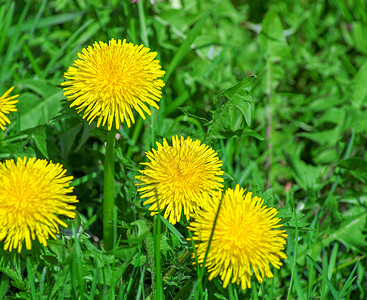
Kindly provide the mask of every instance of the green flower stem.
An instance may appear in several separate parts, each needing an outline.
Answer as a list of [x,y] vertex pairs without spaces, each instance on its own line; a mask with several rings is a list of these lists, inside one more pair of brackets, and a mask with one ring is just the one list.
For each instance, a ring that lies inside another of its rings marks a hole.
[[161,236],[161,221],[159,215],[155,215],[154,218],[154,225],[153,229],[154,243],[155,261],[156,267],[156,289],[154,295],[154,299],[164,299],[163,292],[162,278],[161,271],[161,256],[160,258],[161,252],[160,246]]
[[113,129],[108,131],[107,136],[106,150],[104,168],[104,188],[103,211],[103,234],[104,246],[107,251],[113,248],[113,235],[114,233],[112,219],[113,221],[114,197],[114,151],[115,135],[116,131],[113,127]]

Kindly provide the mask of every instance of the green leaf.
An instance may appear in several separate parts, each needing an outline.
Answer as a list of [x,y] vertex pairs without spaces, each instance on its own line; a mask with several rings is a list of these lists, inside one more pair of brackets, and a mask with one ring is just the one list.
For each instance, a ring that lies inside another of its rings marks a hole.
[[327,276],[327,272],[321,269],[321,267],[308,255],[307,254],[307,258],[311,261],[314,266],[321,274],[324,281],[327,285],[331,292],[334,298],[334,299],[339,300],[339,299],[341,300],[337,291],[330,281],[328,277]]
[[20,115],[20,129],[22,130],[40,125],[50,121],[54,117],[56,116],[61,107],[61,100],[63,99],[62,90],[50,84],[48,81],[40,79],[25,79],[20,81],[23,85],[41,96],[41,98],[37,97],[35,94],[27,93],[22,94],[19,99],[18,108]]
[[357,277],[353,277],[357,269],[360,262],[360,260],[358,260],[349,276],[348,277],[348,278],[339,294],[340,298],[343,298],[344,294],[351,285],[356,278]]
[[266,54],[267,58],[273,61],[281,60],[282,58],[286,58],[290,56],[290,52],[287,44],[282,25],[281,21],[277,13],[273,10],[269,10],[266,14],[262,22],[261,27],[261,31],[259,37],[259,41],[261,46],[264,50]]
[[172,59],[167,69],[167,72],[164,78],[165,82],[167,82],[170,77],[179,64],[190,50],[191,50],[191,46],[200,32],[206,20],[210,14],[213,9],[217,4],[215,4],[215,5],[202,15],[192,28]]
[[337,127],[333,129],[315,132],[302,132],[295,135],[299,137],[304,137],[313,141],[321,145],[324,145],[335,146],[336,144],[340,139],[340,128]]
[[182,234],[170,223],[164,218],[162,217],[164,216],[159,215],[161,220],[165,225],[179,241],[181,244],[186,245],[188,244],[188,242]]
[[250,94],[253,86],[253,81],[257,76],[252,76],[242,80],[234,86],[220,93],[217,98],[222,96],[227,98],[229,100],[229,104],[240,111],[244,117],[248,126],[252,125],[251,124],[251,107],[253,100]]
[[353,91],[352,100],[353,105],[358,108],[361,108],[362,104],[366,103],[367,97],[367,61],[365,61],[361,68],[359,70],[353,81],[354,81]]
[[283,154],[294,175],[294,177],[301,188],[305,190],[313,189],[317,189],[318,184],[321,172],[321,167],[318,167],[306,164],[306,163],[295,156],[287,153],[283,151]]
[[366,55],[367,53],[367,38],[366,40],[367,33],[367,29],[365,25],[360,22],[356,22],[352,24],[353,29],[354,30],[352,30],[355,42],[356,48],[364,54]]
[[124,261],[130,261],[138,251],[138,247],[136,246],[122,246],[117,248],[116,247],[113,251],[113,254],[114,256],[119,258]]
[[12,280],[14,280],[10,283],[14,286],[22,290],[26,290],[27,288],[25,283],[24,283],[20,274],[11,268],[10,264],[8,267],[0,267],[0,273],[2,273],[6,276]]
[[264,140],[264,138],[262,135],[251,129],[245,128],[247,129],[240,129],[235,131],[225,130],[224,130],[217,134],[213,136],[213,139],[227,139],[232,137],[251,136],[259,140]]
[[10,286],[9,283],[9,278],[5,276],[1,276],[0,281],[0,299],[5,299],[5,296],[8,292]]
[[144,239],[149,233],[152,226],[151,222],[146,221],[148,220],[144,220],[138,219],[140,220],[136,220],[131,223],[130,222],[130,227],[128,231],[127,232],[127,236],[129,245],[138,245],[142,243]]
[[46,139],[47,138],[46,133],[45,127],[38,127],[32,134],[31,136],[33,139],[37,148],[42,154],[45,158],[48,158],[47,144]]
[[358,216],[354,216],[343,222],[337,231],[336,231],[327,238],[326,241],[338,240],[344,244],[347,248],[350,248],[364,252],[367,247],[366,237],[365,233],[367,229],[367,211]]
[[228,100],[217,109],[211,112],[213,113],[212,119],[208,124],[208,139],[215,138],[226,138],[236,136],[241,136],[246,135],[253,136],[259,139],[263,139],[261,135],[250,129],[246,129],[242,128],[238,129],[233,129],[232,126],[231,121],[239,116],[236,112],[240,112],[243,116],[249,126],[250,125],[251,119],[251,110],[252,98],[250,94],[252,87],[252,81],[257,76],[252,76],[242,80],[232,87],[222,92],[214,99],[214,103],[217,104],[220,97],[224,97]]
[[365,175],[367,175],[367,161],[362,158],[357,157],[353,157],[340,161],[338,165],[338,166],[345,169],[350,170],[356,171]]

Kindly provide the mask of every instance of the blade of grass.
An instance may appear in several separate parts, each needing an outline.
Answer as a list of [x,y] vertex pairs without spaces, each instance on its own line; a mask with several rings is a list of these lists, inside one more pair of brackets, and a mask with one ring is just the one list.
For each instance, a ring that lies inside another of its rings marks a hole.
[[67,41],[63,43],[62,47],[55,53],[54,54],[49,62],[45,68],[42,74],[41,78],[46,78],[49,74],[51,69],[60,58],[64,55],[65,51],[69,45],[73,42],[75,38],[79,37],[81,33],[85,31],[85,29],[89,27],[93,20],[90,19],[74,32]]
[[2,33],[0,36],[0,53],[3,53],[3,47],[6,40],[7,36],[9,36],[8,31],[13,17],[14,11],[15,2],[13,1],[7,1],[7,4],[2,6],[0,12],[0,20],[2,20],[2,22],[0,22],[0,28]]
[[97,264],[95,267],[94,274],[92,282],[92,285],[89,292],[89,298],[91,299],[95,299],[96,290],[97,284],[99,280],[99,270]]
[[[298,227],[297,215],[294,202],[293,194],[287,194],[289,197],[288,201],[291,208],[293,212],[295,223],[295,243],[293,251],[293,256],[292,267],[291,278],[288,291],[287,299],[290,299],[291,294],[294,280],[295,280],[297,271],[296,269],[298,245],[298,238],[299,234]],[[299,277],[297,275],[297,281]],[[302,292],[299,296],[303,294]],[[291,240],[291,239],[292,238],[288,239]]]
[[128,23],[128,27],[127,31],[133,43],[137,45],[138,41],[136,30],[136,20],[132,15],[132,7],[133,7],[129,1],[123,1],[122,4],[125,17],[126,18]]
[[144,46],[149,48],[149,43],[147,31],[146,21],[145,17],[145,13],[144,8],[145,6],[142,0],[137,3],[138,9],[139,18],[140,36],[141,40],[144,45]]
[[39,9],[37,13],[36,18],[35,18],[32,26],[31,29],[30,33],[31,37],[32,37],[37,26],[39,22],[40,18],[40,17],[42,14],[45,8],[48,1],[49,0],[43,0],[41,6],[40,4]]
[[322,276],[323,279],[329,288],[334,298],[334,299],[338,300],[342,300],[341,299],[337,291],[334,287],[330,281],[327,277],[327,273],[322,269],[321,268],[310,256],[306,254],[307,258],[311,261],[314,266],[319,272]]
[[[339,243],[335,243],[332,250],[330,257],[328,269],[328,278],[331,279],[334,272],[335,272],[335,277],[334,275],[335,281],[336,279],[338,268],[335,267],[337,263],[337,259],[339,247]],[[336,282],[335,283],[336,285]]]
[[[73,22],[79,16],[83,15],[83,12],[71,12],[73,13],[68,13],[55,15],[47,17],[43,17],[38,23],[36,27],[36,28],[53,27],[51,26],[62,24],[68,22]],[[34,23],[34,19],[30,21],[26,21],[21,23],[19,27],[19,32],[27,31],[31,28]],[[15,34],[18,29],[13,27],[12,26],[9,30],[8,35],[12,36],[13,35]],[[33,2],[29,1],[31,2],[26,2],[32,4]]]
[[20,30],[26,16],[31,3],[31,1],[27,2],[22,11],[18,20],[18,22],[15,26],[14,25],[15,29],[13,34],[10,33],[13,27],[9,28],[8,34],[10,35],[10,40],[8,48],[4,58],[1,63],[0,78],[4,81],[5,81],[11,76],[11,72],[9,72],[12,59],[13,59],[21,44],[21,41]]
[[45,281],[47,270],[45,266],[42,271],[41,279],[40,282],[39,287],[40,285],[39,295],[39,299],[42,300],[43,296],[42,298],[43,294],[45,285]]
[[224,194],[222,194],[218,208],[214,221],[212,230],[209,238],[208,247],[207,247],[203,262],[202,266],[201,266],[198,278],[198,283],[199,281],[198,287],[198,291],[196,299],[199,299],[197,298],[201,293],[201,296],[204,290],[202,286],[202,279],[204,275],[205,269],[205,265],[207,257],[208,256],[211,243],[213,237],[216,224],[219,214],[223,199]]
[[184,236],[170,223],[164,218],[160,214],[160,218],[161,220],[164,224],[172,233],[180,242],[183,245],[187,245],[188,243]]
[[348,276],[347,280],[344,285],[342,289],[339,294],[339,297],[342,298],[347,290],[351,285],[356,278],[357,277],[353,277],[357,269],[360,262],[360,260],[358,260],[349,276]]
[[[328,287],[326,281],[327,280],[321,280],[321,290],[320,295],[321,299],[325,299],[328,293]],[[328,270],[328,266],[327,255],[325,249],[323,249],[322,254],[323,252],[322,259],[322,269],[324,270]],[[329,280],[329,277],[328,278]]]
[[23,43],[22,46],[22,48],[28,59],[33,69],[33,70],[37,76],[41,78],[42,76],[42,72],[37,62],[32,53],[27,45]]
[[77,235],[78,229],[76,225],[77,224],[73,224],[73,237],[74,244],[72,257],[74,258],[71,261],[71,268],[70,268],[72,280],[72,288],[76,297],[79,298],[84,298],[84,274],[81,254],[82,252],[80,245],[79,237]]

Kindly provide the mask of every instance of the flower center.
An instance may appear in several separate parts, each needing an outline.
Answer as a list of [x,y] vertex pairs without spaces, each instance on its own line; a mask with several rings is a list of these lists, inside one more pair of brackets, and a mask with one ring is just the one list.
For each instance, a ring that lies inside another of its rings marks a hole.
[[[237,203],[228,203],[223,203],[220,211],[215,229],[216,233],[221,233],[216,237],[221,241],[222,249],[234,255],[239,254],[244,251],[249,254],[256,252],[261,245],[262,238],[261,235],[262,231],[261,228],[262,222],[256,217],[257,208],[251,207],[249,203],[242,203],[243,207],[239,208]],[[250,209],[256,212],[249,213]]]
[[183,161],[178,161],[172,165],[171,174],[171,178],[170,180],[175,189],[185,190],[186,189],[191,189],[195,187],[198,180],[199,179],[197,175],[197,170],[194,169],[193,166],[192,162],[188,162],[187,160],[181,160]]

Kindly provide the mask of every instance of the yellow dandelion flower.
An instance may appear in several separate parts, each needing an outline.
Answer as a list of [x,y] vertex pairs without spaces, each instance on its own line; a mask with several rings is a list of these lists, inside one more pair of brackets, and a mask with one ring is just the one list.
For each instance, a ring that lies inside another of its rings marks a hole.
[[108,44],[103,42],[95,42],[92,47],[85,48],[78,55],[79,59],[75,60],[73,65],[64,75],[67,81],[61,83],[68,101],[72,101],[70,107],[76,106],[78,113],[84,110],[83,116],[90,123],[98,116],[97,127],[106,125],[110,131],[115,120],[116,130],[125,119],[128,127],[135,122],[132,111],[133,107],[144,120],[145,118],[144,112],[151,115],[147,104],[159,109],[158,103],[162,96],[161,88],[166,84],[158,77],[163,77],[165,73],[159,65],[159,60],[154,60],[158,52],[152,52],[143,45],[136,45],[119,40],[111,39]]
[[167,143],[166,139],[163,139],[163,144],[156,142],[157,150],[153,148],[151,152],[145,152],[150,162],[140,164],[147,166],[143,170],[139,170],[142,175],[135,177],[141,182],[136,185],[145,185],[137,190],[142,198],[148,198],[143,204],[152,204],[149,209],[152,210],[151,215],[156,214],[158,210],[165,208],[164,218],[173,224],[180,221],[182,210],[188,220],[202,204],[203,194],[210,194],[216,190],[221,190],[223,186],[223,178],[218,177],[224,173],[221,171],[222,161],[220,161],[217,154],[213,149],[197,140],[193,141],[189,136],[187,139],[177,137],[172,137],[172,147]]
[[20,95],[9,96],[9,95],[12,91],[14,89],[14,85],[0,97],[0,128],[5,131],[5,127],[6,123],[10,124],[11,123],[6,114],[17,111],[15,104],[20,101],[14,99],[18,97]]
[[40,243],[47,247],[47,241],[50,235],[56,240],[55,233],[59,233],[59,229],[58,224],[67,227],[66,223],[59,219],[58,215],[64,215],[70,218],[75,218],[75,206],[68,204],[78,202],[75,196],[67,195],[73,191],[73,187],[69,187],[73,176],[65,176],[66,171],[60,163],[55,164],[43,159],[30,158],[29,160],[25,157],[24,159],[18,158],[16,163],[13,159],[0,162],[0,176],[1,180],[0,195],[0,241],[4,240],[4,249],[11,251],[17,248],[20,254],[24,239],[26,247],[30,251],[32,241],[37,237]]
[[[252,193],[244,190],[237,185],[235,189],[227,189],[223,196],[205,265],[209,273],[209,281],[220,274],[224,289],[228,286],[229,282],[240,284],[243,290],[251,287],[251,277],[253,273],[261,284],[264,277],[269,278],[273,277],[269,264],[279,269],[282,264],[281,259],[288,258],[282,251],[285,247],[287,235],[285,230],[278,230],[283,225],[279,224],[280,219],[274,216],[279,212],[274,208],[263,205],[264,200],[256,196],[252,197]],[[189,229],[193,231],[198,262],[201,266],[203,264],[215,219],[222,196],[222,192],[217,192],[210,201],[204,201],[205,205],[197,214],[194,222],[190,223]]]

